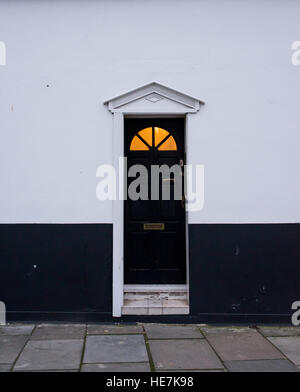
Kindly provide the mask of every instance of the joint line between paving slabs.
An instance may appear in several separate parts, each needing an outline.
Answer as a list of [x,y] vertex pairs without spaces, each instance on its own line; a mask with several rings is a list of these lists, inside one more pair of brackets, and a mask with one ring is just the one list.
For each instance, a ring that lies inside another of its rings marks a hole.
[[144,332],[143,334],[146,348],[149,361],[150,368],[150,372],[155,372],[156,370],[154,363],[154,361],[152,357],[152,354],[150,349],[149,340],[146,331],[144,327],[144,325],[142,325]]
[[81,355],[79,367],[78,371],[81,372],[84,358],[85,351],[86,345],[87,334],[88,326],[89,325],[85,324],[85,332],[83,342],[82,352]]
[[21,349],[15,360],[12,364],[11,369],[10,367],[10,371],[14,371],[13,370],[18,360],[30,339],[33,334],[33,333],[37,327],[36,323],[35,325],[34,323],[34,327],[29,335],[24,335],[28,338],[27,339]]
[[285,359],[291,363],[292,365],[297,366],[297,365],[288,358],[276,345],[265,336],[263,334],[258,327],[257,330],[262,337],[267,341],[279,352],[283,355],[284,359]]
[[217,357],[220,361],[223,366],[223,369],[226,371],[228,371],[227,367],[226,367],[224,362],[218,353],[210,343],[205,334],[201,329],[201,327],[197,326],[197,327],[200,331],[206,341],[216,355]]

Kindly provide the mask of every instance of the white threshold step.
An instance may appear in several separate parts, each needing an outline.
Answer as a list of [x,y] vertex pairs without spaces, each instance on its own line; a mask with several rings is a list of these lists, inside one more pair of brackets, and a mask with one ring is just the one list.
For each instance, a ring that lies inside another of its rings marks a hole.
[[125,298],[124,300],[124,304],[122,308],[122,315],[178,315],[189,314],[189,307],[187,299],[175,299],[155,297],[155,298],[151,295],[145,296],[141,299]]
[[143,300],[183,300],[187,301],[187,292],[127,292],[125,293],[124,294],[124,300],[134,300],[138,301]]
[[187,290],[187,286],[186,284],[176,285],[165,285],[145,284],[138,285],[132,284],[125,284],[124,287],[124,292],[132,292],[130,293],[137,292],[161,292],[159,293],[166,292],[186,292]]

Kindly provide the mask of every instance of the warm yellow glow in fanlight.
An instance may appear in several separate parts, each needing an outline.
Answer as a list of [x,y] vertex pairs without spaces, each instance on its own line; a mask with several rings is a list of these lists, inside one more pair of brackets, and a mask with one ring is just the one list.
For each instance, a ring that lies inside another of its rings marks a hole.
[[[163,129],[158,127],[154,127],[154,133],[151,126],[138,132],[138,136],[134,136],[131,142],[130,147],[130,151],[142,151],[148,150],[152,147],[157,147],[158,145],[158,150],[163,151],[171,151],[177,150],[177,146],[173,136],[171,136],[169,132]],[[161,145],[160,143],[164,140],[165,140]]]

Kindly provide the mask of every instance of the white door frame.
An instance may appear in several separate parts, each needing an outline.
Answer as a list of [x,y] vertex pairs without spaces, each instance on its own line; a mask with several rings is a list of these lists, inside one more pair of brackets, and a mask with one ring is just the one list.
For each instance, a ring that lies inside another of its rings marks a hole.
[[[113,115],[113,130],[112,134],[113,144],[113,164],[117,173],[117,184],[124,184],[125,179],[124,174],[124,168],[119,167],[119,158],[124,157],[124,119],[126,116],[137,117],[147,116],[164,117],[184,116],[186,120],[185,136],[187,141],[189,117],[192,113],[196,113],[204,102],[197,99],[155,82],[153,82],[106,101],[104,103]],[[124,294],[124,188],[122,185],[118,191],[119,196],[113,202],[113,216],[112,220],[113,226],[113,290],[112,294],[113,302],[113,317],[121,317]],[[186,219],[186,225],[188,225],[189,218],[187,212]],[[188,242],[186,242],[187,252],[188,255]],[[188,258],[187,260],[187,270],[188,268]],[[187,239],[188,231],[185,238]]]

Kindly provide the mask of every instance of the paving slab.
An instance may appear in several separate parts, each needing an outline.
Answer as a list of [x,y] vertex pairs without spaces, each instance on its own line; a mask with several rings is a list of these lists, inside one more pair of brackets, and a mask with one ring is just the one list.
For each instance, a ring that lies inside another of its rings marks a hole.
[[148,339],[177,339],[200,338],[204,338],[198,327],[194,326],[174,325],[168,325],[149,324],[144,326]]
[[253,330],[248,327],[238,327],[240,326],[234,327],[235,326],[221,327],[203,326],[199,329],[205,334],[210,334],[231,333],[238,334],[251,331]]
[[237,332],[230,331],[210,332],[205,332],[207,339],[219,355],[223,361],[238,360],[249,360],[272,359],[284,359],[284,356],[258,332],[254,330],[248,329],[248,330]]
[[34,341],[29,341],[18,359],[13,370],[17,371],[56,370],[79,369],[83,345],[83,340],[75,339],[70,340],[56,340]]
[[300,337],[269,337],[268,339],[288,358],[296,365],[300,365]]
[[26,336],[19,336],[14,335],[10,336],[9,335],[7,336],[0,336],[0,363],[3,364],[10,364],[14,362],[24,346],[28,339],[28,337]]
[[31,340],[62,340],[79,339],[83,339],[85,334],[86,328],[85,324],[55,324],[57,325],[51,324],[39,324],[35,329],[31,337]]
[[225,365],[229,372],[235,372],[292,372],[299,372],[298,368],[289,361],[284,359],[277,360],[254,360],[250,361],[246,360],[240,361],[225,361]]
[[87,330],[87,334],[90,335],[101,335],[120,334],[124,335],[129,334],[142,334],[144,331],[142,327],[143,326],[133,325],[103,325],[91,324],[93,325],[88,325]]
[[212,369],[208,369],[204,370],[158,370],[154,371],[157,373],[157,372],[161,373],[165,372],[167,373],[172,372],[170,373],[174,372],[178,373],[179,372],[199,372],[199,373],[203,372],[207,373],[214,372],[225,372],[225,370],[223,369],[216,369],[210,370]]
[[81,371],[84,372],[150,372],[150,367],[149,363],[144,362],[146,363],[112,363],[90,364],[83,364],[82,367]]
[[259,327],[259,329],[262,334],[267,337],[278,337],[295,336],[299,336],[300,338],[300,328],[298,327],[266,327],[263,326]]
[[[64,373],[75,372],[79,372],[79,369],[63,369],[59,370],[55,369],[56,370],[25,370],[22,372],[35,373],[41,372],[44,373],[52,372],[50,373],[58,373],[62,372]],[[23,371],[21,370],[16,371],[19,373]]]
[[178,339],[174,340],[149,340],[149,345],[156,370],[177,370],[184,369],[188,370],[193,369],[222,369],[223,365],[209,345],[204,339]]
[[89,335],[86,340],[86,344],[84,358],[84,363],[111,363],[134,362],[148,362],[148,356],[143,335],[97,335]]
[[17,325],[11,324],[13,325],[0,326],[0,336],[3,335],[30,335],[32,332],[34,328],[34,325]]
[[0,364],[0,373],[3,372],[9,372],[11,368],[12,365],[4,364]]

